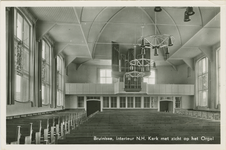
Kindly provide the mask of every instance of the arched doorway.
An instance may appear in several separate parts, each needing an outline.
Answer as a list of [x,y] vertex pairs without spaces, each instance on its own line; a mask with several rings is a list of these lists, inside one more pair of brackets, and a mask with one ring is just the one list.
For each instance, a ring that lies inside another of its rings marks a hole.
[[86,106],[87,116],[88,116],[92,114],[97,111],[101,111],[101,105],[100,100],[96,100],[92,99],[94,100],[87,100],[86,102]]
[[161,100],[160,103],[160,112],[172,112],[173,114],[173,101],[169,100]]

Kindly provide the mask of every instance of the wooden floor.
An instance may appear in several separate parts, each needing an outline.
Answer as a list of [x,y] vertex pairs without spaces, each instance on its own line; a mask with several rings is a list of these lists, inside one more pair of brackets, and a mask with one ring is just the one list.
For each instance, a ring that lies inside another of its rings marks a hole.
[[163,112],[155,112],[148,110],[105,110],[102,112],[100,112],[95,115],[86,122],[70,132],[70,134],[66,135],[65,139],[59,140],[56,144],[220,144],[220,122],[206,120],[175,114]]

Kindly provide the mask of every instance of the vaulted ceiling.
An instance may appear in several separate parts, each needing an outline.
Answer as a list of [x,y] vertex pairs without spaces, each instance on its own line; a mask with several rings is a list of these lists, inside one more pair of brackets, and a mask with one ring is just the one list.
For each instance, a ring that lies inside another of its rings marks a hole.
[[[170,55],[166,61],[160,51],[159,56],[152,57],[156,62],[157,66],[162,65],[170,65],[174,67],[181,64],[185,63],[189,65],[193,58],[206,51],[211,51],[213,46],[220,42],[220,7],[194,7],[194,14],[189,22],[184,22],[184,13],[187,7],[162,7],[162,12],[155,12],[153,7],[29,7],[28,10],[37,20],[38,39],[42,38],[45,35],[50,36],[54,42],[55,47],[54,49],[55,55],[60,54],[64,55],[66,61],[66,65],[73,63],[78,64],[111,65],[111,42],[113,41],[119,43],[121,51],[126,50],[133,47],[137,43],[141,36],[149,36],[155,34],[168,34],[174,36],[175,40],[174,45],[169,49]],[[144,26],[142,33],[142,26]]]

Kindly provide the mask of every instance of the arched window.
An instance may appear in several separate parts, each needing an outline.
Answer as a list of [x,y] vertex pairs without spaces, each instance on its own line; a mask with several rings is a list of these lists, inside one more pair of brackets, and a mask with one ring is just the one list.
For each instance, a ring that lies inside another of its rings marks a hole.
[[51,62],[52,58],[51,53],[51,47],[49,43],[45,40],[42,40],[42,103],[43,105],[47,105],[50,104],[51,100],[50,102],[51,86]]
[[30,101],[30,78],[30,74],[31,58],[32,51],[31,48],[31,25],[29,21],[26,18],[19,10],[15,9],[14,14],[14,39],[15,59],[15,70],[16,74],[15,81],[15,100],[21,102],[26,102]]
[[64,86],[62,85],[64,85],[63,70],[64,69],[63,65],[63,61],[62,57],[58,56],[57,57],[57,106],[63,106],[63,92]]
[[197,61],[197,95],[196,106],[207,107],[208,105],[208,58],[204,57]]
[[216,66],[217,80],[217,92],[216,105],[217,109],[219,106],[218,106],[220,103],[220,91],[221,87],[220,78],[221,80],[220,73],[221,68],[220,63],[220,50],[219,48],[216,52]]
[[155,70],[151,70],[150,72],[151,72],[150,76],[146,77],[143,78],[143,82],[146,82],[148,84],[155,84],[155,76],[156,78],[155,74]]

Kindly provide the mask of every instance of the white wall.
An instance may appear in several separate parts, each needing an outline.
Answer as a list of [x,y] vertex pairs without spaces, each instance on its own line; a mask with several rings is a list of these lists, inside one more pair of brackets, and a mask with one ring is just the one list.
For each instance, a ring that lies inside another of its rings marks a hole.
[[73,95],[66,95],[65,98],[65,109],[76,109],[78,107],[77,104],[77,96]]
[[194,96],[182,96],[182,107],[181,105],[182,109],[193,109],[194,105]]

